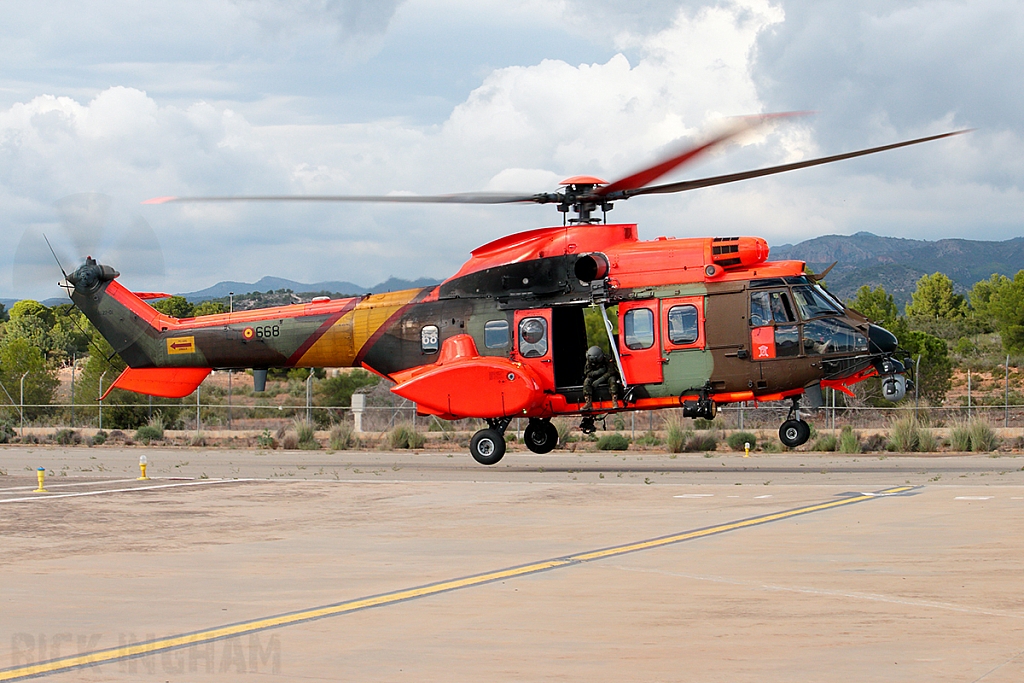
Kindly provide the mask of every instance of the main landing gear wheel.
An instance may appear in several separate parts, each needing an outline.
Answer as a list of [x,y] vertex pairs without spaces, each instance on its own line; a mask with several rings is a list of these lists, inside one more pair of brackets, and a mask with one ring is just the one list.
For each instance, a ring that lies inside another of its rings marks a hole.
[[781,426],[779,430],[779,438],[785,446],[792,448],[799,446],[807,442],[810,436],[810,426],[804,420],[787,419]]
[[497,429],[482,429],[474,434],[470,443],[470,451],[473,458],[479,463],[485,465],[493,465],[500,461],[505,454],[506,448],[504,437]]
[[529,424],[524,431],[524,441],[529,450],[538,454],[544,454],[549,452],[557,446],[558,440],[558,430],[550,421],[544,420],[531,420]]

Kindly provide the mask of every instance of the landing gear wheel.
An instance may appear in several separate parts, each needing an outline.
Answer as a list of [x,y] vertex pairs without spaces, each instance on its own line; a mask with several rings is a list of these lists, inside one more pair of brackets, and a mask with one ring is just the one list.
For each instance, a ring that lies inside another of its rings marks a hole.
[[500,461],[505,454],[506,448],[504,437],[499,431],[492,429],[482,429],[474,434],[470,443],[470,453],[477,462],[484,465],[493,465]]
[[779,438],[785,446],[792,448],[799,446],[807,442],[810,436],[810,426],[805,421],[801,420],[787,419],[781,426],[779,430]]
[[558,440],[558,430],[550,421],[542,420],[531,420],[529,424],[524,431],[524,441],[529,450],[538,454],[544,454],[549,452],[557,446]]

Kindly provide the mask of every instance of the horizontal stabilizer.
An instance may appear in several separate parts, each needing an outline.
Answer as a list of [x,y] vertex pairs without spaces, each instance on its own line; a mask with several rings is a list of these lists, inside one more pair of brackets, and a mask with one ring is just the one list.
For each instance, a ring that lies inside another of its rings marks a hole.
[[160,292],[134,292],[134,295],[140,299],[145,300],[149,300],[164,299],[169,298],[173,295],[169,294]]
[[211,372],[210,368],[183,367],[171,368],[129,368],[125,369],[117,379],[107,390],[101,399],[105,399],[112,389],[117,388],[148,395],[166,398],[182,398],[192,393]]

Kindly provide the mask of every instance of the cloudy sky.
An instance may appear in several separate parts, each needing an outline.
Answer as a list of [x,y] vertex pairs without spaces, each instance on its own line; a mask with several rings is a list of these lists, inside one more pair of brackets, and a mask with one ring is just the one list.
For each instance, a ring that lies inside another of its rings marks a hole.
[[550,191],[569,174],[594,174],[612,181],[691,141],[727,116],[811,109],[815,114],[758,135],[675,173],[669,180],[706,176],[841,152],[959,128],[976,128],[970,135],[839,164],[672,196],[638,198],[617,204],[610,220],[639,223],[641,237],[755,234],[781,245],[823,234],[866,231],[901,237],[1003,240],[1023,234],[1024,9],[1010,0],[903,2],[891,0],[741,0],[665,2],[654,0],[181,0],[173,3],[107,2],[0,3],[0,297],[56,296],[55,271],[40,254],[39,235],[45,232],[68,267],[89,251],[120,270],[129,288],[189,292],[226,280],[253,281],[268,274],[308,282],[338,278],[370,286],[391,276],[443,278],[458,268],[470,249],[504,234],[561,222],[551,206],[224,205],[140,205],[141,200],[161,195],[441,193],[480,190]]

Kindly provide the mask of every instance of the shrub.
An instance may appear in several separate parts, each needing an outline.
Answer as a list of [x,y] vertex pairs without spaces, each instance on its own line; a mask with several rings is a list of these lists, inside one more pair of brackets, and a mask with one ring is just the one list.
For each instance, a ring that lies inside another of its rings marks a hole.
[[644,446],[658,446],[663,443],[662,439],[653,431],[649,431],[634,441],[636,444]]
[[420,448],[424,445],[426,438],[414,430],[411,425],[405,424],[398,424],[388,433],[388,443],[392,449],[409,449]]
[[971,450],[971,436],[969,424],[961,420],[957,420],[951,425],[949,433],[949,440],[951,449],[955,451],[965,452]]
[[271,434],[269,429],[264,429],[261,435],[257,437],[257,446],[261,449],[275,449],[277,446],[277,441]]
[[749,443],[751,450],[756,449],[756,435],[752,433],[744,431],[733,432],[726,440],[730,448],[735,451],[745,451],[745,443]]
[[905,416],[893,421],[890,426],[889,439],[890,443],[895,451],[902,452],[913,452],[918,450],[920,445],[920,430],[916,419],[912,416]]
[[11,424],[6,421],[0,421],[0,444],[7,443],[14,438],[15,434],[14,430]]
[[780,441],[776,439],[770,439],[762,444],[762,450],[767,453],[778,453],[783,452],[784,448]]
[[919,440],[918,447],[921,452],[934,452],[938,450],[939,446],[939,441],[931,429],[927,428],[921,428],[919,431]]
[[288,450],[294,450],[298,448],[299,444],[299,439],[295,432],[290,431],[286,431],[281,439],[282,448]]
[[1001,440],[995,433],[988,423],[983,420],[977,418],[972,420],[968,428],[970,436],[971,450],[975,452],[990,452],[995,450],[999,447]]
[[615,432],[602,434],[598,439],[596,447],[600,450],[606,450],[623,451],[628,449],[629,445],[629,439],[625,436]]
[[56,443],[62,445],[76,445],[82,443],[82,437],[78,432],[70,429],[60,429],[55,433],[53,438]]
[[838,441],[835,435],[827,434],[819,437],[813,442],[811,449],[812,451],[828,452],[835,451],[838,446]]
[[103,445],[106,441],[109,435],[103,430],[98,430],[93,436],[91,441],[93,445]]
[[866,438],[861,448],[862,451],[871,452],[886,451],[888,446],[888,440],[886,436],[882,434],[872,434]]
[[330,430],[329,437],[330,447],[335,450],[347,450],[358,446],[359,440],[354,434],[353,426],[346,422],[342,422],[332,426]]
[[198,434],[192,436],[189,440],[189,445],[193,447],[206,447],[206,440],[204,435]]
[[315,429],[312,425],[302,421],[296,421],[295,426],[295,432],[297,436],[297,444],[299,449],[308,450],[315,450],[320,448],[320,444],[315,440]]
[[125,441],[125,434],[121,430],[113,429],[107,436],[108,440],[115,441]]
[[666,444],[669,451],[675,453],[682,452],[689,436],[692,432],[688,430],[684,430],[682,424],[678,418],[673,417],[667,422],[666,433]]
[[709,420],[705,418],[696,418],[693,422],[694,429],[699,430],[713,430],[721,428],[721,423],[716,419]]
[[155,424],[150,424],[148,425],[144,425],[138,428],[135,434],[135,440],[144,444],[148,444],[153,441],[159,441],[163,439],[163,431],[162,427]]
[[848,425],[842,428],[838,442],[838,451],[845,454],[852,454],[859,453],[862,451],[858,434]]
[[684,448],[685,452],[715,451],[717,447],[717,438],[714,432],[710,431],[694,433],[687,438]]

